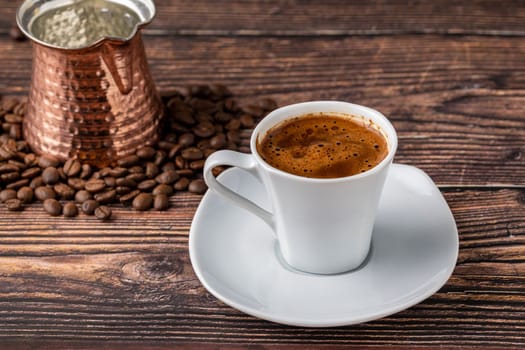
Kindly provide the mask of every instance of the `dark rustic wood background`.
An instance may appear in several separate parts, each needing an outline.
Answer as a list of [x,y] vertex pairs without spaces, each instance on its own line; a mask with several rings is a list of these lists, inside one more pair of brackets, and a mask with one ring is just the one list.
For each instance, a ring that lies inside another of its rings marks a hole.
[[[37,204],[17,215],[0,208],[0,347],[24,349],[46,348],[199,349],[286,349],[313,349],[326,345],[400,349],[457,348],[525,348],[525,5],[520,1],[408,1],[264,0],[157,0],[158,17],[145,31],[144,37],[152,73],[160,90],[184,87],[189,84],[224,83],[245,101],[263,97],[273,97],[280,105],[314,99],[338,99],[369,105],[389,116],[400,134],[400,147],[395,161],[421,167],[438,183],[456,218],[460,236],[460,253],[456,270],[447,284],[428,300],[395,315],[361,325],[327,329],[310,329],[282,326],[253,318],[224,305],[205,291],[194,274],[188,258],[188,230],[201,196],[180,193],[172,201],[172,208],[166,213],[137,213],[117,208],[115,221],[103,224],[84,216],[71,220],[48,217]],[[29,42],[14,42],[8,35],[19,1],[0,0],[0,94],[25,96],[30,79],[31,49]]]

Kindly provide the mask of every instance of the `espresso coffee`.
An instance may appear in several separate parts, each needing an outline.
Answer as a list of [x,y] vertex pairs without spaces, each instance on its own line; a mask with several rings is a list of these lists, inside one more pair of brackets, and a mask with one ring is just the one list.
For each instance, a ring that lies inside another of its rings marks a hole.
[[374,124],[369,121],[355,117],[329,113],[314,113],[288,119],[271,128],[257,143],[257,152],[267,163],[280,170],[296,175],[313,178],[336,178],[350,176],[364,172],[374,167],[382,161],[388,154],[387,140]]

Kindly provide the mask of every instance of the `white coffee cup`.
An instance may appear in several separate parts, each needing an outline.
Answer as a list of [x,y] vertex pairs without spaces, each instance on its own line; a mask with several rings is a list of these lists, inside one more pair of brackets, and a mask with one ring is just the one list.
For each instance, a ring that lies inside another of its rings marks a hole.
[[[386,177],[397,148],[397,136],[394,128],[387,118],[378,111],[362,106],[345,102],[333,101],[313,101],[286,106],[275,110],[266,116],[256,127],[251,137],[250,146],[252,154],[247,154],[226,150],[217,151],[208,158],[204,167],[204,178],[210,189],[256,215],[271,227],[279,244],[282,256],[291,267],[306,272],[320,274],[333,274],[349,271],[360,266],[366,258],[370,249],[371,237],[379,200]],[[280,170],[268,164],[257,152],[257,143],[269,129],[287,119],[307,114],[320,112],[343,114],[353,118],[363,118],[372,122],[385,137],[388,145],[388,154],[379,164],[363,173],[339,178],[312,178],[295,175]],[[271,212],[264,209],[220,183],[212,174],[212,168],[223,165],[234,166],[245,170],[260,180],[268,195],[272,208]]]

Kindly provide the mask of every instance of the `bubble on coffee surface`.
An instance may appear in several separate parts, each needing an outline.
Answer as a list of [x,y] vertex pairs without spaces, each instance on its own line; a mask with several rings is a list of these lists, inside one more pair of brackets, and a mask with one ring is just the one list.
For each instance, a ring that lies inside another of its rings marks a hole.
[[88,46],[103,38],[107,37],[124,39],[129,37],[133,32],[136,26],[141,20],[135,11],[121,4],[108,0],[80,0],[58,7],[45,10],[33,20],[29,27],[32,34],[38,39],[48,44],[64,48],[79,48]]
[[388,152],[387,141],[380,131],[370,123],[341,115],[315,113],[289,119],[271,128],[257,144],[257,149],[262,158],[271,165],[286,172],[301,176],[316,178],[335,178],[353,175],[367,171],[381,162],[386,156]]

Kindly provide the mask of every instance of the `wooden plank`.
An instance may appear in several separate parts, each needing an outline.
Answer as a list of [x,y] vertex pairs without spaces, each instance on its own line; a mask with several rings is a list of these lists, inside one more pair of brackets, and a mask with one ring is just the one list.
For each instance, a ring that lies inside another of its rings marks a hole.
[[[285,36],[296,35],[320,35],[324,36],[345,35],[375,35],[416,33],[503,35],[525,35],[522,23],[525,19],[525,7],[522,2],[516,1],[479,0],[467,2],[460,2],[448,0],[428,2],[422,1],[408,3],[403,0],[354,2],[342,2],[335,0],[313,0],[305,1],[275,0],[260,1],[224,0],[215,1],[199,0],[164,0],[156,2],[158,16],[148,28],[146,32],[158,34],[207,35],[238,35],[242,36],[281,35]],[[0,0],[3,15],[0,19],[0,27],[5,33],[14,20],[16,8],[22,1]]]
[[[363,37],[324,38],[262,38],[255,40],[248,38],[200,37],[149,37],[145,39],[151,70],[160,90],[164,91],[193,84],[224,83],[246,103],[262,97],[273,97],[281,105],[307,100],[328,99],[344,100],[371,106],[381,111],[391,119],[399,132],[400,144],[396,161],[417,166],[426,171],[442,186],[525,186],[525,118],[522,113],[525,99],[525,38],[483,38],[475,37],[449,38],[437,36]],[[30,79],[31,51],[29,43],[16,43],[0,38],[0,46],[4,48],[0,54],[0,92],[7,94],[26,94]]]
[[460,345],[473,347],[486,346],[520,347],[525,345],[525,225],[522,220],[525,204],[522,191],[516,190],[483,191],[469,190],[445,192],[445,196],[454,213],[460,234],[460,253],[457,268],[447,285],[429,299],[405,311],[383,319],[356,326],[322,329],[311,329],[281,326],[247,316],[223,304],[210,295],[198,281],[190,265],[187,248],[188,232],[192,216],[201,196],[182,193],[172,199],[172,208],[166,213],[153,212],[139,213],[123,208],[115,209],[115,220],[104,223],[83,215],[74,219],[50,218],[37,204],[20,213],[10,213],[0,208],[0,338],[4,341],[42,342],[73,341],[88,344],[99,341],[132,341],[136,344],[211,342],[234,344],[266,344],[270,347],[287,344],[375,346],[387,345],[401,348],[410,343],[422,347]]

